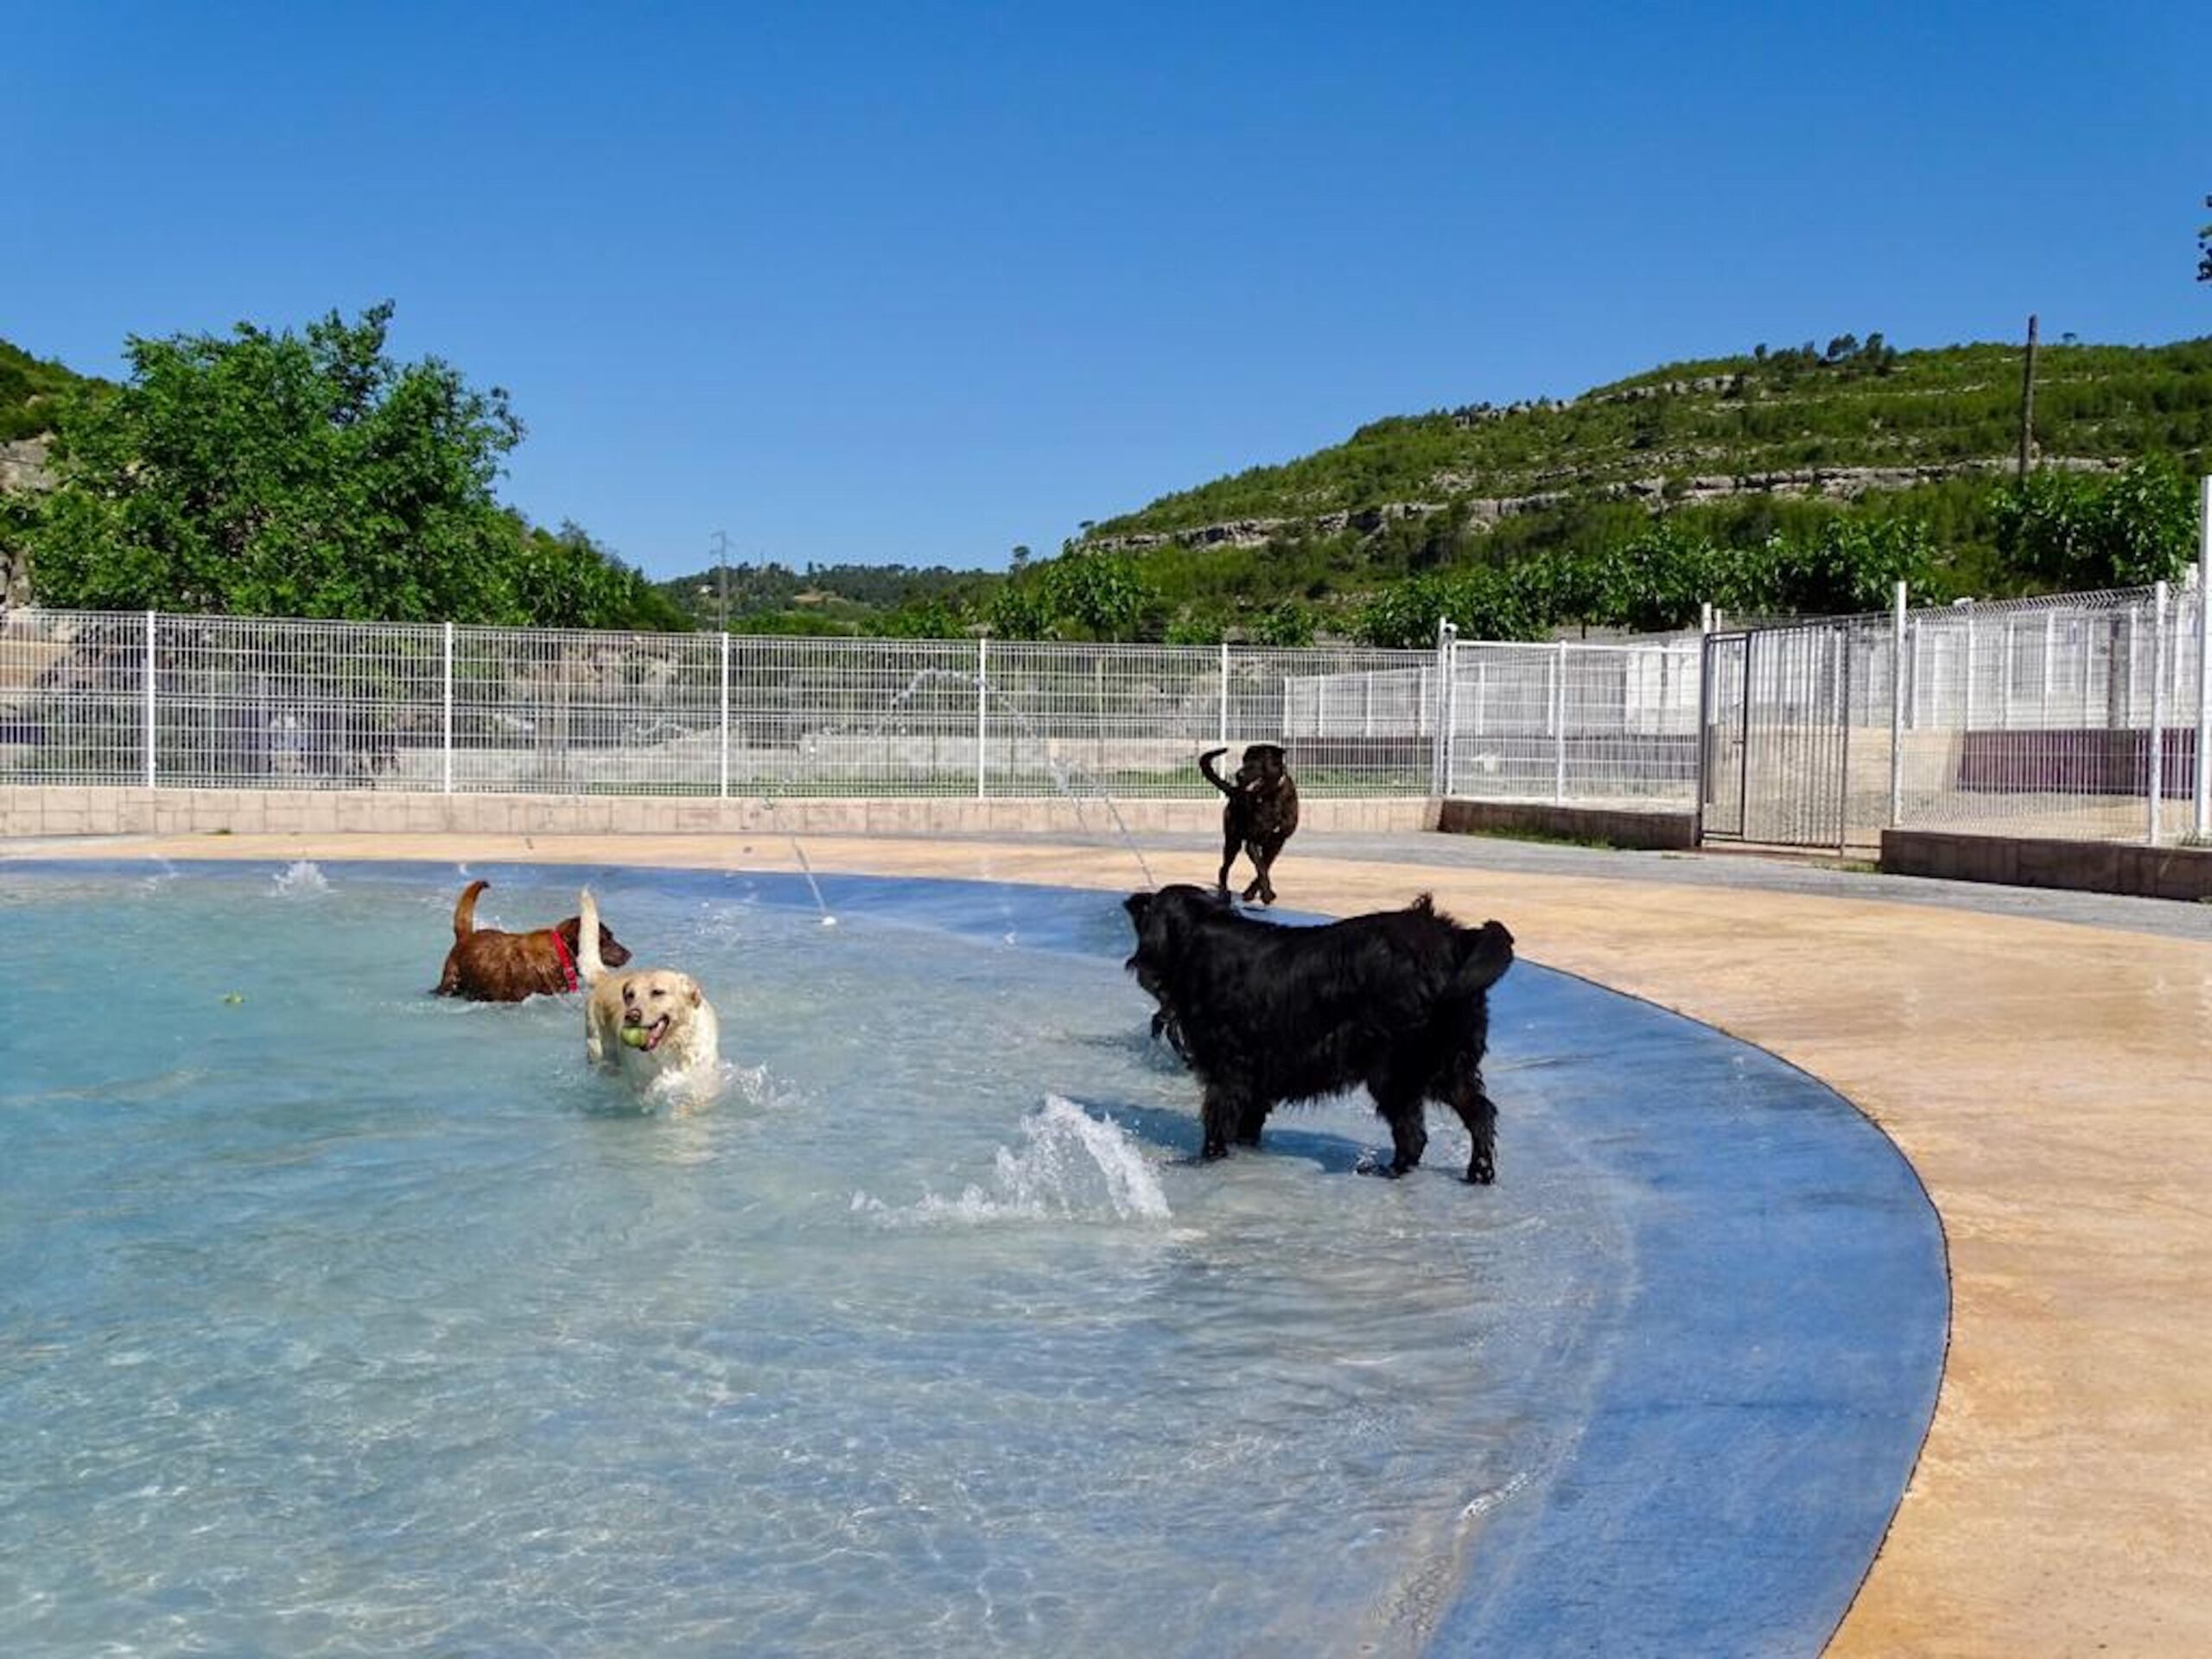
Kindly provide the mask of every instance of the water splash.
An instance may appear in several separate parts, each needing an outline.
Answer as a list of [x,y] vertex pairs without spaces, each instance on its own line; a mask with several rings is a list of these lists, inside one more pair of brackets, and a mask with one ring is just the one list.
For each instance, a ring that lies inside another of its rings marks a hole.
[[318,865],[312,861],[299,860],[273,877],[274,890],[278,896],[294,898],[316,895],[328,892],[330,884]]
[[1482,1517],[1512,1498],[1529,1485],[1531,1478],[1529,1471],[1524,1469],[1514,1472],[1502,1484],[1479,1491],[1464,1505],[1461,1512],[1463,1518],[1474,1519]]
[[997,709],[1009,717],[1033,743],[1037,755],[1058,791],[1073,807],[1079,829],[1084,827],[1084,801],[1093,797],[1103,805],[1116,833],[1142,873],[1147,887],[1156,888],[1159,883],[1112,795],[1080,767],[1056,758],[1047,738],[1021,710],[1006,699],[985,676],[937,666],[927,666],[917,671],[874,723],[861,735],[875,739],[925,683],[946,683],[977,690]]
[[[836,918],[828,907],[810,862],[796,834],[787,832],[787,838],[803,875],[817,905],[821,925],[828,927],[836,925]],[[769,805],[772,815],[773,811],[773,801]]]
[[[834,927],[837,920],[830,909],[796,831],[784,826],[779,821],[778,830],[787,842],[816,905],[822,927]],[[772,820],[776,819],[779,798],[772,784],[754,798],[760,800]]]
[[1022,1146],[998,1147],[991,1181],[969,1184],[956,1198],[929,1193],[905,1211],[897,1211],[863,1192],[855,1193],[852,1210],[897,1221],[979,1225],[1011,1221],[1082,1220],[1155,1221],[1172,1215],[1157,1173],[1138,1147],[1120,1128],[1059,1096],[1048,1096],[1043,1108],[1021,1120]]

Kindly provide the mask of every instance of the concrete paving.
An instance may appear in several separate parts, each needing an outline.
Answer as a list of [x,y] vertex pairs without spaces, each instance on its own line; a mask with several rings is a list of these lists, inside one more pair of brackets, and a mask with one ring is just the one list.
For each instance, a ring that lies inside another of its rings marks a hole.
[[[1841,1656],[2204,1655],[2212,1639],[2212,907],[1925,883],[1735,856],[1625,855],[1461,837],[1348,835],[1301,836],[1275,870],[1286,906],[1338,914],[1397,905],[1422,889],[1465,918],[1507,920],[1524,957],[1657,1002],[1764,1047],[1836,1088],[1883,1128],[1911,1161],[1942,1217],[1952,1273],[1952,1340],[1934,1423],[1883,1548],[1828,1651]],[[793,870],[800,849],[776,836],[474,836],[377,835],[82,837],[0,842],[0,857],[474,860]],[[1192,836],[892,839],[808,835],[802,849],[814,869],[1133,888],[1154,880],[1211,880],[1218,848]]]

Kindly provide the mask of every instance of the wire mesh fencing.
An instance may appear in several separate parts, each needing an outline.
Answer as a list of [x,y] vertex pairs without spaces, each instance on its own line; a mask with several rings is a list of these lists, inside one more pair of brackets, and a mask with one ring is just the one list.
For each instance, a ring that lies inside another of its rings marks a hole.
[[2194,586],[2172,592],[2164,588],[1957,606],[1722,632],[1707,640],[1700,818],[1707,838],[1828,848],[1873,844],[1885,827],[1941,829],[2074,839],[2157,842],[2203,836],[2211,809],[2198,768],[2206,726],[2203,594]]
[[1304,792],[1317,797],[1438,797],[1698,810],[1708,837],[1822,846],[1870,843],[1885,824],[2136,840],[2205,834],[2203,597],[2193,587],[1967,606],[1742,629],[1694,638],[1528,645],[1442,639],[1433,651],[665,635],[13,609],[0,614],[0,783],[171,787],[369,790],[564,795],[1207,798],[1194,760],[1205,749],[1281,743]]
[[1471,798],[1689,806],[1696,791],[1699,652],[1694,636],[1679,640],[1630,644],[1457,642],[1450,650],[1448,771],[1441,793]]
[[2202,706],[2202,593],[2154,588],[1916,612],[1908,617],[1903,647],[1899,823],[1928,827],[2007,826],[2016,832],[2105,840],[2173,840],[2193,833]]
[[1193,763],[1200,750],[1264,741],[1290,745],[1305,790],[1319,796],[1427,794],[1433,768],[1431,735],[1379,710],[1373,743],[1343,746],[1301,714],[1336,681],[1434,664],[1426,652],[610,633],[14,609],[0,618],[0,780],[22,784],[381,790],[568,795],[1002,797],[1067,793],[1171,798],[1212,794]]

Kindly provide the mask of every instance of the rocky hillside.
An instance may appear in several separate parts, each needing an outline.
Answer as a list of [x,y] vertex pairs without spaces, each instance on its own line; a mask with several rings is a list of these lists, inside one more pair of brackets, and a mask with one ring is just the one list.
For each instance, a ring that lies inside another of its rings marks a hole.
[[[47,439],[56,403],[86,380],[58,364],[39,359],[0,339],[0,497],[37,490],[48,485]],[[29,569],[10,544],[0,521],[0,606],[27,601]]]
[[[1087,544],[1108,550],[1259,545],[1286,535],[1370,534],[1395,521],[1450,511],[1471,531],[1599,502],[1633,502],[1653,511],[1758,497],[1859,500],[1965,477],[2004,474],[2018,465],[2023,410],[2023,348],[1989,344],[1901,353],[1872,337],[1671,365],[1561,401],[1468,407],[1376,421],[1334,448],[1161,497],[1140,511],[1094,525]],[[2212,338],[2152,347],[2045,345],[2037,355],[2031,448],[2041,466],[2112,471],[2148,454],[2164,454],[2197,471],[2212,454]]]

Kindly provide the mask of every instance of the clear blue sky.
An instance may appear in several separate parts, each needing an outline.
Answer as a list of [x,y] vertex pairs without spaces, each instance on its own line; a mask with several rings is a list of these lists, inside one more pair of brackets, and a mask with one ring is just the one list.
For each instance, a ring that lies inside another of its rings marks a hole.
[[2212,4],[1535,5],[136,5],[0,2],[0,336],[87,372],[118,373],[124,335],[281,326],[395,300],[394,350],[508,389],[528,429],[501,493],[541,523],[573,518],[657,577],[705,567],[717,528],[740,559],[994,566],[1169,491],[1324,447],[1380,415],[1580,390],[1669,360],[1878,330],[1903,347],[2018,337],[2031,310],[2049,339],[2152,343],[2212,333],[2212,287],[2192,281],[2212,172]]

